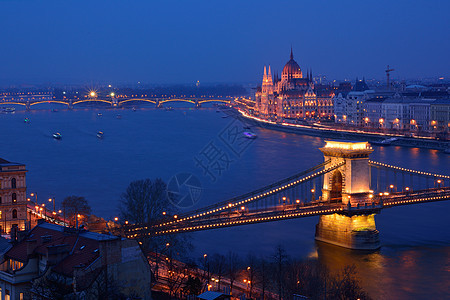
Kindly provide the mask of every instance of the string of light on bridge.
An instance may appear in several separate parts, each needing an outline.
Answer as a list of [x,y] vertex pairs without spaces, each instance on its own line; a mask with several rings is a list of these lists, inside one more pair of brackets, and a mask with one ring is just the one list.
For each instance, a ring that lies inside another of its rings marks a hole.
[[426,172],[409,169],[391,165],[374,161],[369,160],[369,164],[371,164],[375,166],[379,166],[387,168],[389,168],[405,172],[413,173],[415,174],[427,176],[434,177],[449,179],[450,179],[450,176]]
[[[200,213],[182,218],[178,219],[176,215],[174,216],[175,220],[155,225],[155,227],[161,227],[170,225],[184,221],[192,220],[201,217],[230,209],[234,207],[238,207],[244,204],[249,204],[249,203],[267,196],[271,195],[309,180],[334,170],[344,165],[346,161],[342,161],[342,162],[320,171],[305,177],[286,184],[282,186],[257,195],[238,202],[232,203]],[[130,231],[137,231],[142,230],[142,226],[137,228],[131,228]]]
[[[262,222],[280,220],[284,219],[325,214],[330,214],[342,211],[344,210],[343,206],[338,208],[328,209],[324,209],[312,211],[302,212],[289,213],[282,215],[277,216],[259,217],[255,217],[244,220],[232,221],[227,221],[219,223],[202,225],[191,226],[160,231],[155,232],[154,235],[158,235],[167,234],[181,232],[200,230],[207,229],[224,227],[236,225],[242,225]],[[129,238],[137,238],[139,234],[135,233],[127,236]],[[146,235],[150,235],[152,233],[146,233]],[[149,227],[145,227],[146,231]]]

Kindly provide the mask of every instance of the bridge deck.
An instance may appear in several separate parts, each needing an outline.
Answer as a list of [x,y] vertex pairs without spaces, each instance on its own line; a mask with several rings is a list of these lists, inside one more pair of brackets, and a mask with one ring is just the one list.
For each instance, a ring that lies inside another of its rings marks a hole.
[[203,218],[199,218],[176,223],[172,223],[166,226],[144,226],[134,225],[124,228],[125,234],[128,238],[137,238],[143,235],[152,236],[173,234],[185,232],[189,232],[244,225],[298,218],[338,213],[350,215],[378,213],[379,210],[396,206],[442,201],[450,199],[450,188],[437,188],[405,193],[397,193],[385,196],[376,196],[370,205],[352,207],[340,203],[314,202],[302,205],[297,204],[285,205],[262,209],[244,212],[230,211],[207,216]]

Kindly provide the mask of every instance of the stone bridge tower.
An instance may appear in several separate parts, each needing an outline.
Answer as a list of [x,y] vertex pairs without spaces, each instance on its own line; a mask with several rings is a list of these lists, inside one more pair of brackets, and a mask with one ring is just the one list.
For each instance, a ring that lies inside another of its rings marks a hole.
[[370,180],[371,176],[369,166],[369,154],[373,151],[368,142],[338,141],[326,141],[326,145],[320,149],[324,155],[325,161],[331,160],[331,166],[341,162],[346,162],[342,166],[328,173],[324,176],[324,180],[322,192],[322,201],[342,203],[347,208],[343,213],[321,216],[319,222],[316,227],[316,240],[326,242],[351,249],[372,250],[380,247],[379,234],[375,225],[375,210],[363,210],[363,212],[351,209],[353,208],[364,207],[372,204],[373,191],[370,190]]

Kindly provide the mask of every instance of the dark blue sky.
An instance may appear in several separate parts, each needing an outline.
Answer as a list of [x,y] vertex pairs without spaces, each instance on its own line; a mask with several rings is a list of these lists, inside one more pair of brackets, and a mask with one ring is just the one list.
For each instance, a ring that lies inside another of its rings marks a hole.
[[0,0],[0,83],[11,82],[39,83],[46,82],[104,82],[187,83],[199,80],[203,82],[247,82],[260,80],[264,64],[271,64],[279,73],[289,57],[290,46],[293,46],[295,59],[304,70],[311,67],[315,74],[325,74],[329,77],[342,79],[360,76],[384,78],[384,69],[388,63],[395,68],[393,78],[414,78],[438,76],[450,77],[450,1],[383,1],[212,1],[169,1],[132,0],[122,1]]

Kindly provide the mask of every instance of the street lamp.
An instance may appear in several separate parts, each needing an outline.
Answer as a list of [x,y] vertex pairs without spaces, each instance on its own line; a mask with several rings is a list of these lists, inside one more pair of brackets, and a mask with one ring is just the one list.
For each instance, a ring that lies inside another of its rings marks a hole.
[[49,202],[53,202],[53,211],[56,211],[55,206],[55,198],[49,198],[48,200]]
[[31,193],[30,195],[31,197],[35,197],[35,203],[38,204],[37,199],[37,193]]

